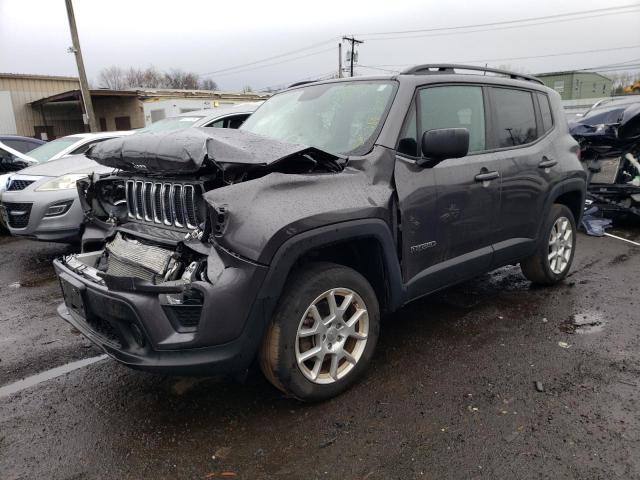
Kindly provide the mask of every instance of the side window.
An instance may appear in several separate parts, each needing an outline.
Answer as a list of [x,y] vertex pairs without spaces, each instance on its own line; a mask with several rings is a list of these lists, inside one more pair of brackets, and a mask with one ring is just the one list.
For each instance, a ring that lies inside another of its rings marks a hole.
[[541,113],[543,130],[545,133],[552,129],[553,125],[553,119],[549,99],[547,95],[539,92],[537,94]]
[[240,115],[232,116],[223,118],[206,125],[207,127],[222,128],[229,128],[236,129],[240,127],[249,116],[248,114],[242,114]]
[[21,140],[9,139],[8,140],[4,140],[4,143],[8,146],[22,153],[25,153],[34,147],[30,147],[30,144]]
[[397,147],[397,153],[415,157],[418,157],[417,124],[415,102],[412,102],[407,118],[401,132]]
[[532,142],[538,137],[532,94],[527,91],[504,88],[491,88],[491,96],[494,107],[495,118],[493,120],[493,125],[496,137],[495,141],[498,148],[510,147],[522,145]]
[[109,138],[103,138],[105,139],[100,139],[89,142],[83,145],[72,151],[69,155],[82,154],[83,154],[91,147],[96,144],[108,139]]
[[240,127],[249,116],[250,115],[243,114],[241,115],[237,115],[229,118],[229,121],[228,128],[236,129]]
[[481,86],[443,86],[422,89],[419,93],[420,121],[420,138],[425,131],[444,128],[465,128],[469,130],[470,137],[469,148],[469,153],[485,150],[486,146],[484,101]]

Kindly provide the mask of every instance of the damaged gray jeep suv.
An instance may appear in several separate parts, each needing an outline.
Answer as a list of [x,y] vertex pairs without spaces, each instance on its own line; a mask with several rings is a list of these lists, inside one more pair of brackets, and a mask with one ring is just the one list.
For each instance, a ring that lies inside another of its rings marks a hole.
[[552,285],[567,276],[575,252],[576,224],[583,208],[586,175],[577,157],[578,145],[568,133],[559,95],[534,78],[510,72],[455,65],[423,65],[394,76],[353,78],[300,85],[270,97],[238,130],[196,129],[135,135],[102,142],[89,150],[88,157],[116,171],[77,182],[86,218],[81,252],[54,261],[65,299],[58,313],[115,359],[133,368],[165,373],[207,375],[244,372],[256,359],[268,379],[279,389],[301,400],[321,400],[339,394],[360,378],[373,357],[382,316],[422,296],[505,265],[519,263],[525,276],[534,283]]

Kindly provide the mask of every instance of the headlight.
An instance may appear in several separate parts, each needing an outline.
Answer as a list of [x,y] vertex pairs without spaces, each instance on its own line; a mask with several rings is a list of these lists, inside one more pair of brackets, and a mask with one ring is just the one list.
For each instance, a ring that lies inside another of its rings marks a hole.
[[3,178],[3,176],[0,176],[0,192],[4,191],[8,189],[11,178],[10,176],[6,176],[6,178]]
[[76,189],[76,182],[79,180],[87,177],[87,174],[68,174],[56,178],[47,182],[41,186],[36,189],[36,191],[50,191],[70,189]]

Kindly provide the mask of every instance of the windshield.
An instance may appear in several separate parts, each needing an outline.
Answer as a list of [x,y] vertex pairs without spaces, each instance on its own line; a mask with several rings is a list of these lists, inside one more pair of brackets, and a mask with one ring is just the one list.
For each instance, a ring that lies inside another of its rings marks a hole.
[[169,130],[177,130],[193,126],[197,122],[206,117],[202,116],[179,116],[177,117],[172,117],[160,120],[144,128],[138,130],[139,133],[164,131]]
[[82,137],[67,136],[44,144],[32,150],[28,154],[28,156],[42,163],[47,161],[68,147],[80,141]]
[[388,107],[395,91],[395,83],[387,81],[354,81],[307,86],[276,95],[267,101],[251,116],[244,123],[240,129],[290,143],[296,143],[314,147],[333,154],[364,154],[369,150],[381,125]]

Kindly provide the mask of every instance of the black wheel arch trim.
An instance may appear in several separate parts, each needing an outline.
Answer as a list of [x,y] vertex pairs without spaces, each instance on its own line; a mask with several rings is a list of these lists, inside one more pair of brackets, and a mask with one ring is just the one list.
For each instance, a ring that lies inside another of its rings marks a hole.
[[379,243],[388,286],[389,300],[389,311],[396,310],[404,304],[406,299],[406,289],[402,280],[400,266],[396,253],[396,248],[392,233],[388,225],[382,219],[361,219],[347,221],[316,228],[296,235],[285,241],[277,250],[265,279],[258,295],[258,299],[263,301],[267,304],[266,317],[269,318],[283,290],[286,281],[296,262],[305,254],[315,249],[350,240],[373,239]]
[[579,192],[581,196],[579,216],[574,219],[577,225],[579,225],[586,197],[586,182],[584,178],[580,177],[574,177],[562,181],[553,186],[546,197],[544,208],[544,215],[539,219],[538,234],[538,239],[542,238],[542,229],[553,204],[555,204],[557,199],[566,193]]

